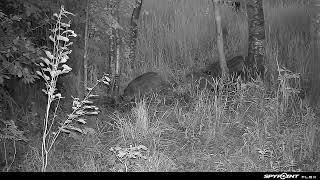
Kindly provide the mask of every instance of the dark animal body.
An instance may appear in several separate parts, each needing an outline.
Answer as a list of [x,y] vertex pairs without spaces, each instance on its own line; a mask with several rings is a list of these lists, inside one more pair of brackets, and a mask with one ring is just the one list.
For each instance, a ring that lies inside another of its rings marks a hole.
[[[245,78],[244,67],[244,60],[243,56],[236,56],[232,58],[227,60],[227,66],[229,70],[229,73],[230,75],[238,77],[238,76],[242,76],[242,78]],[[217,77],[221,77],[221,71],[220,64],[219,62],[215,62],[206,66],[202,72],[215,78]]]
[[126,88],[125,87],[124,92],[122,96],[123,100],[127,101],[131,100],[135,98],[140,98],[152,92],[159,92],[166,89],[170,88],[170,84],[166,81],[164,79],[161,75],[155,72],[148,72],[139,76],[130,82]]
[[[215,89],[215,84],[214,79],[217,78],[221,77],[221,71],[220,64],[219,62],[215,62],[213,63],[208,65],[203,69],[199,71],[193,72],[186,75],[186,78],[187,82],[191,82],[196,84],[197,85],[197,89],[203,90],[204,89],[211,89],[209,90]],[[241,78],[245,80],[246,78],[244,71],[244,58],[241,56],[237,56],[227,60],[227,66],[229,70],[229,74],[235,79],[240,76]]]

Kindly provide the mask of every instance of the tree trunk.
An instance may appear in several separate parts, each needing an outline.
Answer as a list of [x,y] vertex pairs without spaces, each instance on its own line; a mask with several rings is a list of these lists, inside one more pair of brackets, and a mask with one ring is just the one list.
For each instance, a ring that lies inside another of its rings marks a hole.
[[120,44],[119,29],[114,30],[116,31],[116,57],[115,68],[115,72],[113,88],[113,95],[114,97],[118,97],[119,93],[119,89],[120,73]]
[[249,36],[248,43],[248,54],[246,62],[246,70],[249,77],[256,78],[258,74],[263,80],[264,76],[264,67],[263,63],[265,54],[265,30],[264,21],[263,4],[263,0],[247,0],[246,2],[246,6],[248,18],[248,26]]
[[[84,71],[83,75],[84,77],[83,82],[84,88],[83,92],[87,92],[86,91],[88,87],[88,59],[87,55],[88,51],[88,37],[89,21],[89,0],[87,0],[86,3],[86,18],[85,35],[85,41],[84,54],[83,67],[84,67],[83,71]],[[85,94],[87,93],[82,93]]]
[[119,29],[114,30],[116,31],[116,54],[115,71],[115,76],[114,80],[113,95],[114,97],[118,97],[119,93],[119,88],[120,72],[120,39],[119,35],[120,31]]
[[221,19],[220,11],[218,3],[219,3],[219,0],[211,0],[213,1],[215,18],[216,22],[217,34],[217,44],[219,56],[219,63],[220,65],[222,78],[228,77],[227,76],[229,72],[226,61],[224,51],[223,36],[222,32]]
[[[115,78],[116,74],[115,69],[116,69],[115,65],[116,55],[116,29],[115,29],[112,27],[110,27],[111,34],[110,34],[108,42],[108,49],[109,47],[108,56],[108,72],[112,80],[110,86],[109,92],[108,92],[110,96],[113,96],[113,92],[115,84]],[[116,13],[116,6],[117,2],[115,1],[108,1],[108,8],[112,16],[114,17]]]
[[[117,100],[117,98],[119,94],[119,89],[120,71],[120,47],[121,43],[120,35],[120,31],[119,29],[115,29],[115,42],[116,42],[115,46],[116,50],[115,58],[115,72],[113,88],[113,95]],[[117,2],[116,9],[116,14],[117,22],[119,23],[120,18],[120,14],[119,10],[120,0]]]
[[136,0],[135,3],[135,4],[131,18],[130,27],[130,56],[129,54],[130,66],[131,70],[133,70],[134,66],[135,59],[136,57],[135,53],[136,49],[136,44],[138,33],[138,27],[137,22],[139,18],[140,13],[143,1],[144,0]]
[[115,29],[111,28],[111,35],[109,37],[109,51],[108,58],[109,56],[108,62],[109,60],[108,65],[109,65],[108,69],[109,69],[108,73],[109,73],[112,80],[111,85],[110,92],[108,93],[112,93],[114,85],[115,69],[115,51],[116,47],[114,46],[116,46],[115,39]]

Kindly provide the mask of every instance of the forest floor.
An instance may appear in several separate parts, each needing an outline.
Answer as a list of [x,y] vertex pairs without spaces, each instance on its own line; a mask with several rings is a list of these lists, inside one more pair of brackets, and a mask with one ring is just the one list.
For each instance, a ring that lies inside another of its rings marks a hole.
[[[182,90],[176,89],[174,94],[159,95],[155,94],[137,102],[111,107],[107,104],[102,105],[99,115],[88,118],[88,123],[85,127],[95,129],[86,135],[61,134],[50,154],[47,171],[106,172],[133,172],[200,171],[218,172],[222,171],[235,172],[253,172],[270,171],[274,172],[293,171],[320,171],[320,165],[320,121],[314,110],[305,103],[297,96],[293,94],[286,96],[279,90],[268,90],[262,82],[257,81],[244,84],[236,83],[233,89],[216,93],[192,89]],[[39,171],[41,167],[40,154],[41,140],[39,136],[30,143],[22,161],[19,165],[19,171]]]

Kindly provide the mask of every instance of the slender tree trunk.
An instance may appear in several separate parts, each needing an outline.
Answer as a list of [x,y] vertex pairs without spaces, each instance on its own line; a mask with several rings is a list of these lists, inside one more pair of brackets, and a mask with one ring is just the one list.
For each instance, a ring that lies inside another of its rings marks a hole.
[[121,59],[120,52],[120,47],[121,43],[120,45],[119,29],[117,29],[116,32],[117,39],[116,46],[116,58],[115,71],[115,75],[114,92],[114,96],[118,96],[119,94],[119,89],[120,73],[120,57]]
[[254,78],[256,78],[259,74],[263,80],[264,76],[264,65],[263,65],[265,53],[265,30],[264,21],[263,4],[263,0],[247,0],[246,2],[246,6],[248,18],[248,28],[249,32],[248,47],[248,54],[246,62],[246,68],[248,75]]
[[[120,47],[121,43],[120,34],[120,29],[117,29],[115,30],[116,34],[116,58],[115,75],[114,82],[113,93],[114,97],[118,97],[119,93],[119,89],[120,73]],[[117,20],[119,24],[120,17],[119,10],[120,0],[119,1],[117,5]]]
[[136,50],[136,45],[138,33],[138,27],[137,23],[140,15],[140,13],[142,6],[143,0],[136,0],[135,3],[135,4],[131,18],[130,27],[130,56],[129,54],[130,66],[131,70],[133,70],[134,66],[134,64],[136,56],[135,52]]
[[223,36],[222,32],[221,19],[220,11],[218,3],[219,3],[219,0],[211,0],[213,1],[215,17],[216,21],[217,35],[217,42],[219,57],[219,62],[221,70],[222,76],[223,78],[227,76],[229,72],[226,61],[224,51]]
[[111,94],[113,89],[114,84],[114,80],[113,82],[115,75],[115,48],[116,50],[115,43],[116,45],[115,40],[115,31],[112,27],[111,34],[109,37],[109,55],[108,55],[109,57],[108,61],[109,67],[108,67],[110,75],[112,79],[111,88]]
[[[109,37],[108,38],[108,56],[106,68],[107,69],[107,73],[111,75],[112,78],[112,74],[113,76],[111,65],[112,67],[112,49],[113,43],[112,39],[113,41],[112,35],[113,37],[113,30],[110,26],[108,30],[112,32],[111,33]],[[108,1],[107,6],[108,9],[111,14],[112,15],[113,15],[112,12],[113,5],[112,2]]]
[[[115,29],[112,27],[110,27],[111,35],[110,33],[109,40],[109,44],[108,65],[108,73],[109,73],[112,80],[109,93],[112,97],[114,93],[115,80],[116,74],[115,69],[116,71],[116,66],[115,62],[116,58],[116,29]],[[116,13],[117,1],[108,1],[108,7],[111,14],[114,17]]]
[[[83,77],[84,77],[83,82],[84,88],[83,92],[84,91],[85,93],[88,87],[88,37],[89,21],[89,0],[86,0],[86,19],[85,36],[85,42],[84,53],[83,72],[84,70]],[[85,94],[84,92],[83,94]]]
[[[119,89],[120,71],[120,47],[121,43],[120,34],[120,29],[115,29],[115,45],[116,51],[115,58],[115,72],[113,88],[113,95],[117,100],[117,98],[119,94]],[[116,7],[116,17],[119,24],[120,17],[120,13],[119,10],[120,0],[118,0]]]

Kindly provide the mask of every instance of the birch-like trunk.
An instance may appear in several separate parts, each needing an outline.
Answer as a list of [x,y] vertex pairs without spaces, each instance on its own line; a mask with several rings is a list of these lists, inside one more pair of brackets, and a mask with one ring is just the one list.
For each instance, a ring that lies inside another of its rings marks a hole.
[[226,61],[224,51],[223,36],[222,31],[221,20],[220,9],[218,4],[219,2],[219,0],[211,0],[213,1],[214,9],[214,13],[216,22],[217,36],[217,44],[219,56],[219,62],[221,70],[222,76],[223,78],[227,77],[227,76],[229,72]]
[[[86,92],[86,91],[88,87],[88,53],[88,37],[89,21],[89,0],[87,0],[86,3],[86,18],[85,35],[85,44],[84,51],[83,68],[83,72],[84,70],[83,77],[83,82],[84,88],[83,92]],[[82,93],[84,94],[86,93]]]
[[[116,47],[115,62],[115,72],[113,88],[113,95],[117,100],[117,98],[119,94],[119,89],[120,71],[120,57],[121,59],[120,52],[121,41],[120,36],[120,29],[116,29],[115,31],[116,35],[115,36],[116,40],[115,49]],[[117,2],[116,11],[116,15],[117,21],[119,24],[120,16],[120,10],[119,12],[120,4],[120,0]]]

